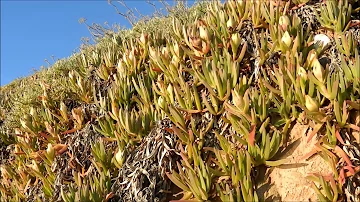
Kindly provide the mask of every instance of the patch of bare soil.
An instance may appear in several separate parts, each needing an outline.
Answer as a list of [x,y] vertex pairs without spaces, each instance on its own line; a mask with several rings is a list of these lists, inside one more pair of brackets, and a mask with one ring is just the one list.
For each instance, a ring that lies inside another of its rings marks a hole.
[[266,181],[262,183],[259,189],[259,196],[267,201],[317,201],[317,195],[311,187],[311,181],[306,179],[306,176],[311,173],[317,173],[325,175],[331,172],[330,167],[318,154],[307,160],[301,158],[311,151],[317,141],[314,136],[311,141],[307,142],[309,131],[307,134],[307,130],[309,126],[296,123],[290,133],[289,142],[290,144],[283,153],[286,154],[280,158],[285,158],[289,161],[285,164],[280,166],[267,169],[264,178]]

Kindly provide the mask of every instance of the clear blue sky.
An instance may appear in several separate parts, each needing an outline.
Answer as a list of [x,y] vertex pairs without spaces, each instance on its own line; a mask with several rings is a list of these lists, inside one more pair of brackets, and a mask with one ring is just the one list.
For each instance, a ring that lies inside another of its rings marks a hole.
[[[17,78],[29,75],[33,72],[33,69],[39,69],[40,66],[48,66],[44,60],[47,59],[51,62],[52,54],[57,59],[68,57],[80,46],[82,37],[90,37],[90,33],[84,24],[79,24],[78,20],[83,17],[87,19],[87,24],[96,23],[102,24],[107,21],[109,25],[116,23],[123,27],[130,27],[130,24],[121,15],[117,14],[113,6],[109,5],[107,0],[77,1],[63,0],[65,1],[5,1],[1,0],[1,86],[7,84]],[[144,1],[136,0],[134,1],[125,1],[129,8],[137,8],[143,15],[148,15],[154,12],[154,8]],[[122,12],[126,10],[119,4],[114,2]],[[175,4],[171,0],[169,4]],[[157,1],[156,5],[161,5]]]

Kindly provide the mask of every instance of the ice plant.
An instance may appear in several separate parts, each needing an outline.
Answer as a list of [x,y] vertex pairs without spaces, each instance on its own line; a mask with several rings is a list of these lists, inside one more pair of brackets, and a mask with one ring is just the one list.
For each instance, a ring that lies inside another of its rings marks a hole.
[[352,32],[348,32],[347,34],[344,33],[340,34],[336,34],[335,37],[336,46],[339,51],[348,57],[355,55],[356,48],[358,43],[356,39],[353,36]]
[[347,30],[349,26],[349,21],[351,16],[352,6],[353,5],[349,4],[347,0],[343,0],[345,1],[340,1],[339,4],[334,2],[335,1],[326,1],[322,6],[321,4],[320,12],[320,16],[318,13],[314,13],[321,24],[321,25],[329,29],[334,30],[334,32],[339,33],[340,33]]
[[[0,105],[0,153],[3,158],[1,162],[0,201],[56,201],[61,197],[65,201],[139,201],[172,200],[174,195],[182,194],[182,200],[211,201],[259,201],[258,171],[286,163],[279,153],[288,154],[289,142],[299,124],[313,128],[306,136],[300,136],[308,141],[307,146],[315,148],[304,159],[316,154],[322,157],[330,168],[330,173],[325,175],[309,174],[315,194],[323,201],[348,200],[356,195],[354,187],[360,187],[355,175],[360,171],[357,147],[360,118],[360,60],[358,50],[357,14],[359,5],[354,1],[328,1],[307,4],[308,0],[278,1],[240,1],[230,0],[225,3],[218,2],[202,2],[189,9],[179,5],[168,9],[168,16],[133,23],[133,29],[116,31],[96,25],[87,25],[98,44],[82,46],[79,52],[67,59],[57,61],[51,68],[37,72],[31,77],[19,79],[1,88]],[[312,146],[310,140],[317,141]]]

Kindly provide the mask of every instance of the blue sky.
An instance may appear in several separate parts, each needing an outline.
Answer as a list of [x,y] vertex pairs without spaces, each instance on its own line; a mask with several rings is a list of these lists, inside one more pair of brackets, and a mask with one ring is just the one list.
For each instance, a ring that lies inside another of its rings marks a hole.
[[[68,0],[60,1],[7,1],[1,0],[1,86],[7,84],[17,78],[29,75],[33,72],[33,69],[39,69],[41,65],[46,67],[49,65],[43,60],[47,59],[52,63],[51,55],[57,59],[68,57],[80,46],[82,37],[90,37],[90,33],[84,24],[79,24],[78,20],[83,17],[87,19],[87,24],[96,23],[102,24],[107,21],[109,25],[116,23],[123,27],[130,27],[130,24],[121,15],[117,14],[115,9],[105,0],[79,1],[72,1]],[[154,9],[144,1],[139,0],[135,1],[126,1],[127,6],[131,8],[137,8],[143,15],[148,15],[154,12]],[[126,10],[119,4],[114,2],[122,12]],[[168,2],[173,4],[173,1]]]

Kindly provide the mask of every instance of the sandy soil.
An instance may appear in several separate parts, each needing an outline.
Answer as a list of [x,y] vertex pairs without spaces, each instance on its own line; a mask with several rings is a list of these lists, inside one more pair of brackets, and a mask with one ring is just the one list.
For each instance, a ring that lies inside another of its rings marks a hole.
[[308,126],[299,124],[297,122],[291,131],[289,139],[290,145],[289,145],[285,155],[280,158],[288,158],[288,164],[272,168],[264,168],[264,179],[268,179],[264,182],[260,183],[259,190],[259,196],[267,201],[316,201],[317,197],[314,191],[310,186],[311,182],[304,177],[311,173],[327,174],[331,172],[330,167],[318,154],[307,160],[302,160],[301,158],[312,150],[313,147],[316,142],[316,137],[313,137],[311,141],[307,144],[307,136],[311,131],[307,133]]

